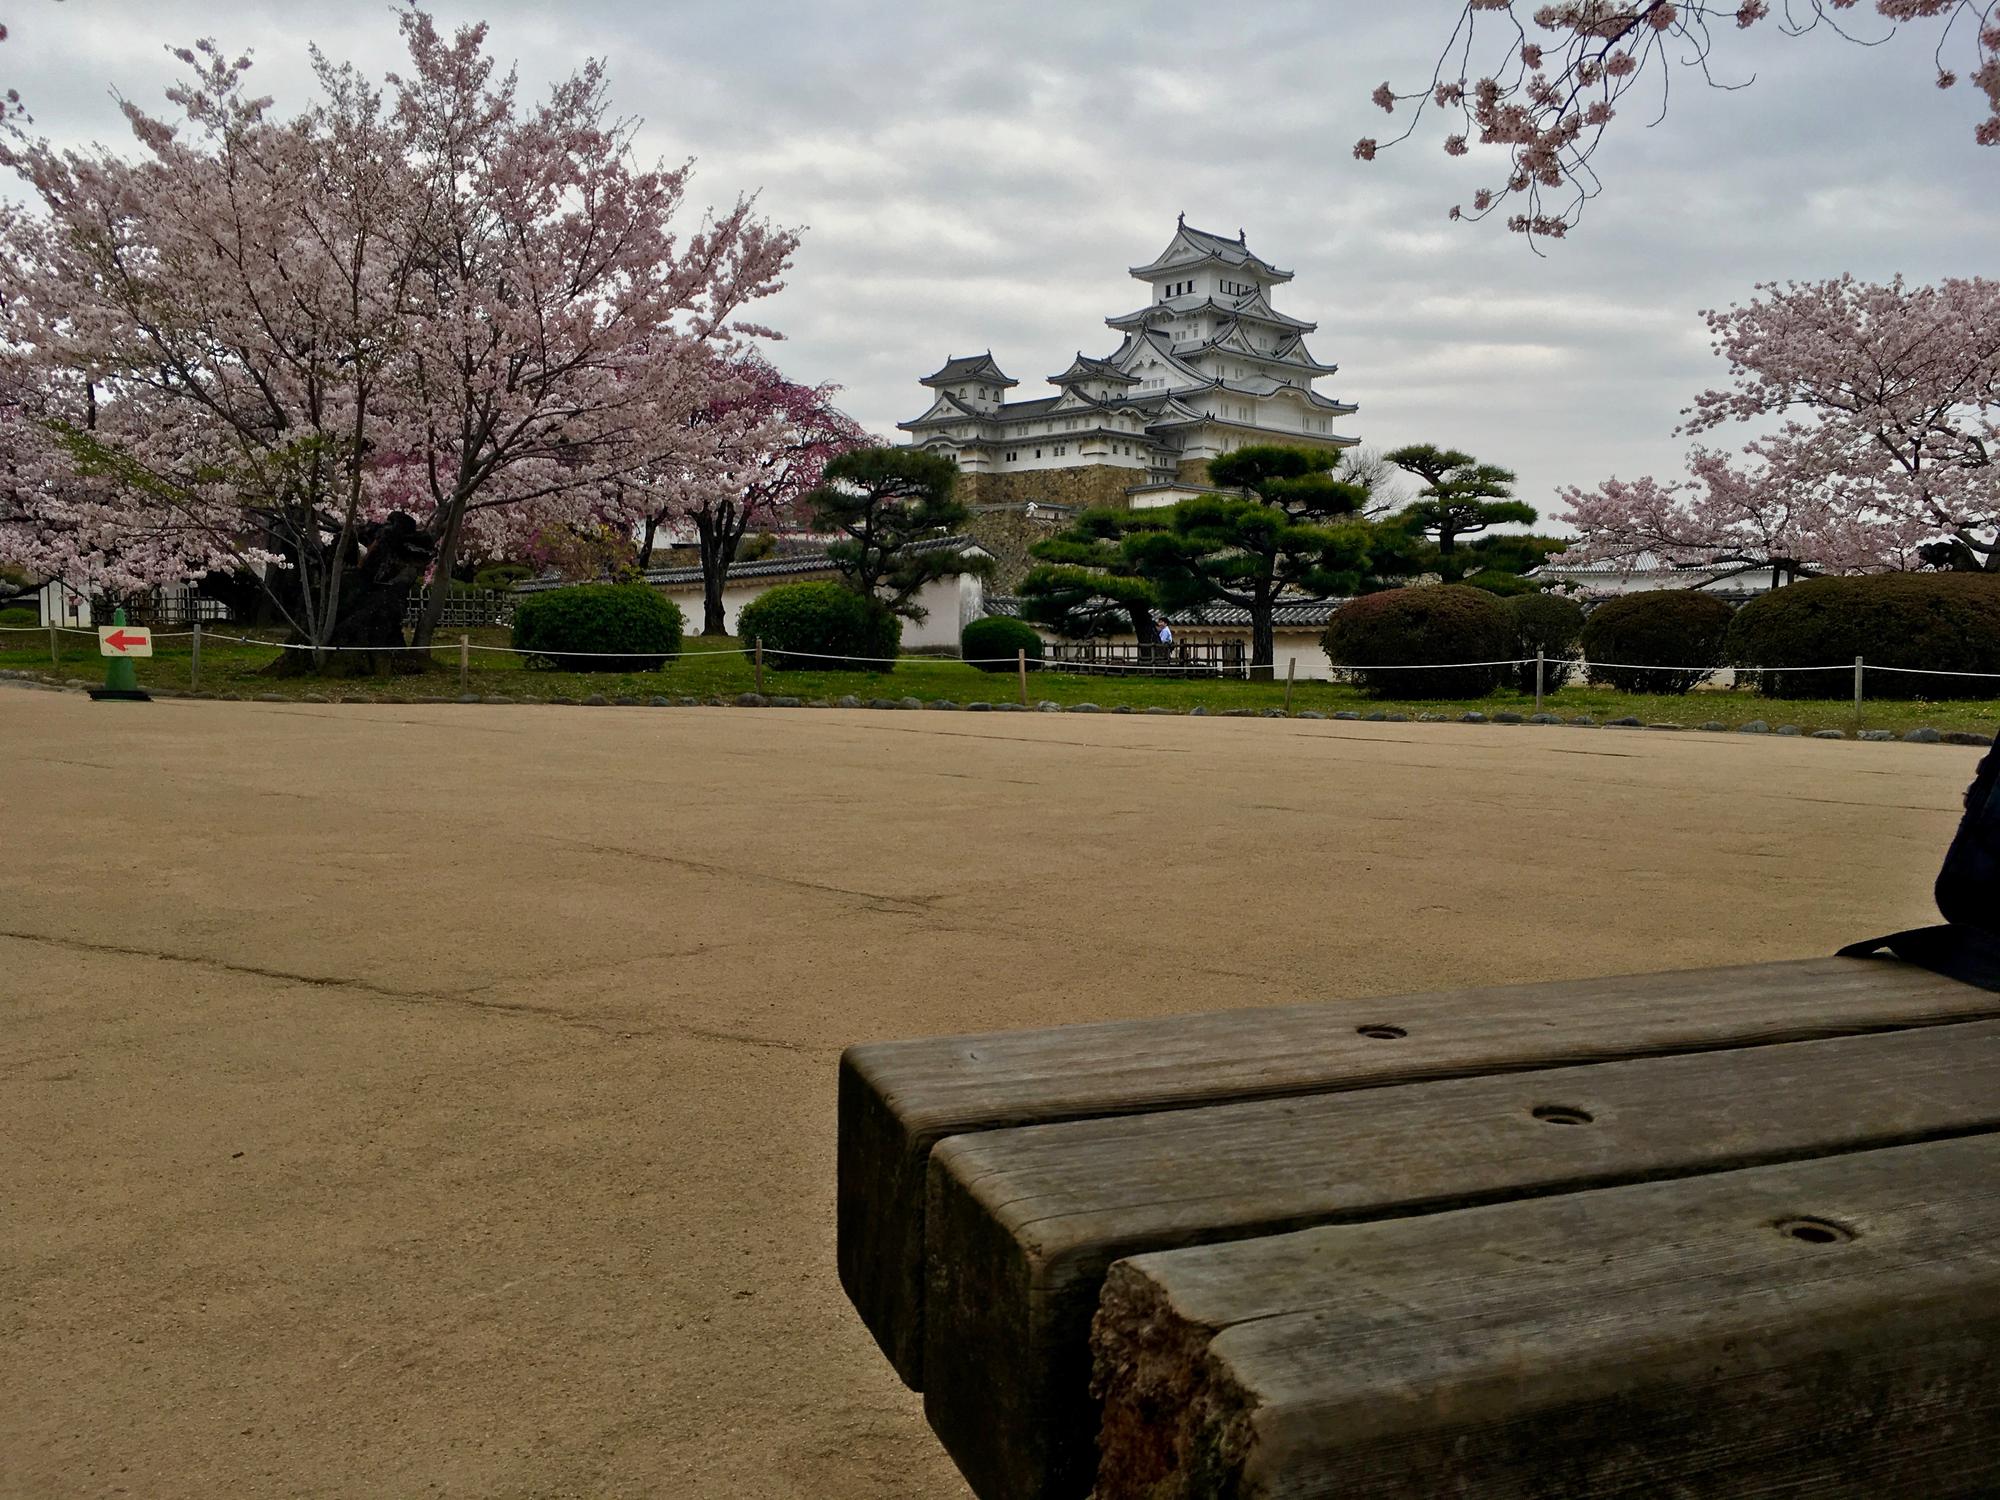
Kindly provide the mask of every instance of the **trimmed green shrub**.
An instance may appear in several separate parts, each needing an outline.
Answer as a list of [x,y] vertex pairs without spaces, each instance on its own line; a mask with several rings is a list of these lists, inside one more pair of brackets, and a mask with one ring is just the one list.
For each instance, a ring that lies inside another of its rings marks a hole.
[[683,616],[677,604],[646,584],[580,584],[526,596],[514,607],[512,645],[530,654],[527,665],[582,672],[626,672],[655,670],[682,648]]
[[1334,611],[1322,641],[1331,662],[1355,669],[1364,687],[1374,695],[1407,698],[1467,698],[1484,696],[1497,686],[1506,670],[1498,666],[1440,666],[1436,671],[1390,670],[1432,663],[1490,662],[1512,656],[1513,621],[1506,605],[1491,593],[1461,585],[1432,585],[1390,590],[1355,598]]
[[14,607],[0,608],[0,627],[12,628],[35,627],[40,623],[39,612],[35,607]]
[[1633,693],[1686,694],[1724,663],[1724,642],[1735,611],[1723,600],[1697,590],[1672,589],[1635,593],[1607,600],[1588,614],[1580,637],[1590,682]]
[[479,568],[473,575],[471,586],[474,590],[505,591],[517,583],[533,577],[535,569],[527,563],[515,561],[502,561],[488,564]]
[[781,670],[892,671],[900,643],[901,621],[879,601],[832,580],[779,585],[761,594],[742,609],[736,632],[746,645],[761,639],[766,661]]
[[1017,652],[1024,652],[1031,669],[1040,665],[1044,655],[1044,644],[1040,635],[1033,627],[1018,619],[1003,617],[985,617],[971,622],[964,627],[961,640],[961,657],[986,672],[1002,672],[1016,670]]
[[[2000,578],[1978,573],[1945,572],[1808,579],[1770,592],[1738,610],[1727,639],[1727,660],[1741,667],[1764,669],[1753,674],[1760,692],[1775,698],[1847,698],[1853,687],[1849,672],[1782,670],[1801,667],[1848,666],[1857,655],[1870,667],[1932,668],[1938,671],[2000,673]],[[1863,679],[1866,696],[1880,698],[1985,698],[2000,692],[2000,677],[1950,677],[1912,671],[1866,671]]]
[[[1513,656],[1532,659],[1538,650],[1544,654],[1543,687],[1546,692],[1555,692],[1567,683],[1579,664],[1575,657],[1585,618],[1581,607],[1565,597],[1538,591],[1513,597],[1506,601],[1514,632]],[[1521,692],[1534,693],[1536,666],[1533,660],[1524,660],[1514,669]]]

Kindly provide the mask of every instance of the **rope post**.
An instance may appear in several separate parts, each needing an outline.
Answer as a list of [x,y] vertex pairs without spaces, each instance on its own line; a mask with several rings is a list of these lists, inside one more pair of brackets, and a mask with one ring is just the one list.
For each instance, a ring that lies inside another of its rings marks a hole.
[[190,691],[198,691],[201,659],[201,623],[198,618],[192,625],[190,680]]
[[469,635],[461,635],[459,655],[459,682],[461,694],[469,693]]
[[754,643],[755,690],[760,696],[763,692],[763,645],[761,636],[757,636]]
[[1028,693],[1027,670],[1025,648],[1017,648],[1017,667],[1020,701],[1023,707],[1028,706]]
[[52,667],[58,669],[60,668],[57,627],[52,621],[49,625],[49,643]]
[[1534,707],[1537,714],[1544,712],[1545,668],[1545,655],[1544,648],[1538,646],[1535,668],[1534,691]]
[[1863,713],[1865,661],[1864,657],[1857,655],[1854,661],[1853,695],[1855,716],[1858,723]]
[[1286,714],[1290,714],[1296,665],[1296,657],[1289,657],[1288,663],[1283,710]]

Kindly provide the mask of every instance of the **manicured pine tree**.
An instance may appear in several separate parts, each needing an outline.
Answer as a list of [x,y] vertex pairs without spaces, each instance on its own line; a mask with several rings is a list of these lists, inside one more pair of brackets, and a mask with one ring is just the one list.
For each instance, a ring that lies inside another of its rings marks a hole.
[[870,447],[851,450],[827,462],[823,483],[804,497],[804,504],[819,526],[843,534],[827,551],[845,583],[901,617],[920,622],[928,613],[915,599],[926,584],[947,576],[990,572],[990,561],[945,549],[919,549],[913,544],[945,536],[965,522],[969,511],[956,495],[957,466],[949,459],[914,448]]

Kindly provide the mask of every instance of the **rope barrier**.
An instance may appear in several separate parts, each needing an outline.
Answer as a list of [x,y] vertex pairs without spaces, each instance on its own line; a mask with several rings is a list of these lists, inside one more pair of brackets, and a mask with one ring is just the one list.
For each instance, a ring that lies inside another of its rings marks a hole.
[[[1189,674],[1249,669],[1249,664],[1198,660],[1151,662],[1077,659],[1030,661],[1034,669],[1059,675],[1094,675],[1117,672]],[[1547,665],[1637,671],[1757,674],[1761,673],[1856,672],[1856,664],[1756,666],[1716,666],[1596,661],[1548,656]],[[646,651],[539,651],[467,641],[462,650],[526,657],[620,658],[640,655],[670,660],[755,655],[752,645],[665,653]],[[201,639],[285,651],[356,652],[448,652],[462,648],[459,642],[434,642],[430,645],[322,646],[203,631]],[[1014,656],[978,658],[906,656],[872,657],[768,647],[769,657],[891,665],[934,660],[972,666],[1015,666]],[[1366,665],[1330,663],[1336,673],[1422,671],[1530,665],[1536,657],[1476,661]],[[1860,670],[1925,676],[2000,679],[2000,672],[1883,665],[1862,662]],[[0,634],[98,636],[95,627],[39,626],[0,626]],[[153,640],[191,639],[196,631],[152,631]]]

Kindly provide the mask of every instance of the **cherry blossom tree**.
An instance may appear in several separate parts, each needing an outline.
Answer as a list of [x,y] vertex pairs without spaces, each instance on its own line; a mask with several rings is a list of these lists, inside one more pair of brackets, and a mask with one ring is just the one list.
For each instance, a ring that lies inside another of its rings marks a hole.
[[1744,445],[1745,466],[1700,446],[1692,450],[1688,482],[1616,481],[1561,494],[1581,538],[1565,560],[1632,563],[1646,551],[1682,566],[1772,570],[1774,582],[1812,572],[1851,572],[1939,565],[2000,570],[2000,282],[1972,278],[1919,287],[1863,283],[1846,276],[1822,282],[1760,285],[1749,303],[1703,314],[1734,381],[1701,394],[1684,414],[1683,432],[1704,435],[1732,422],[1778,424]]
[[1562,518],[1577,529],[1581,538],[1561,555],[1562,563],[1610,562],[1626,573],[1650,560],[1700,573],[1702,581],[1768,571],[1773,587],[1806,576],[1917,567],[1922,529],[1870,509],[1852,488],[1791,483],[1776,465],[1737,467],[1723,454],[1697,448],[1690,454],[1688,480],[1662,482],[1649,475],[1630,482],[1611,477],[1592,489],[1564,488],[1559,497],[1568,509]]
[[1431,108],[1451,117],[1442,145],[1448,156],[1465,156],[1473,145],[1501,145],[1510,152],[1507,175],[1450,210],[1451,217],[1479,219],[1509,207],[1508,228],[1533,237],[1561,238],[1577,223],[1584,203],[1601,190],[1593,159],[1611,122],[1627,109],[1629,95],[1644,82],[1658,91],[1639,105],[1656,120],[1663,117],[1676,68],[1684,68],[1710,86],[1728,89],[1747,85],[1718,67],[1728,34],[1768,24],[1793,37],[1822,28],[1870,46],[1906,24],[1936,23],[1935,85],[1955,87],[1960,67],[1987,110],[1972,131],[1979,144],[2000,145],[2000,0],[1871,0],[1876,20],[1871,30],[1850,29],[1860,0],[1689,0],[1571,0],[1537,5],[1527,21],[1528,0],[1466,0],[1429,80],[1415,91],[1399,91],[1387,81],[1374,90],[1373,103],[1387,114],[1408,106],[1410,122],[1393,140],[1361,139],[1353,154],[1365,161],[1413,136]]
[[[519,112],[513,75],[494,80],[481,26],[464,27],[448,42],[421,11],[401,17],[415,72],[399,85],[398,117],[411,128],[413,158],[427,166],[438,211],[429,219],[432,279],[413,327],[412,388],[441,575],[455,564],[469,516],[531,502],[601,503],[610,485],[671,460],[679,439],[677,416],[705,404],[716,367],[713,351],[772,331],[738,319],[745,304],[777,291],[799,237],[758,220],[748,198],[702,223],[683,243],[674,230],[685,202],[692,164],[641,169],[631,162],[633,123],[609,117],[602,63],[590,63],[535,110]],[[416,637],[426,643],[443,600],[436,591]]]
[[1686,414],[1682,430],[1699,435],[1728,423],[1784,419],[1782,430],[1751,445],[1790,495],[1826,494],[1847,511],[1952,544],[1987,570],[2000,570],[2000,280],[1955,277],[1931,286],[1863,282],[1844,276],[1827,281],[1760,285],[1751,302],[1703,314],[1717,350],[1729,363],[1732,385],[1703,392]]
[[[599,513],[624,477],[643,473],[672,451],[687,412],[712,399],[716,353],[770,332],[741,320],[743,307],[777,289],[797,236],[762,222],[747,199],[680,232],[692,168],[635,164],[630,123],[609,116],[602,65],[591,63],[530,107],[484,55],[485,27],[467,26],[448,39],[414,5],[399,17],[412,66],[383,87],[315,53],[322,100],[296,119],[280,120],[244,86],[249,62],[206,42],[178,54],[190,75],[169,92],[173,123],[125,105],[140,156],[64,151],[19,136],[0,143],[0,161],[24,178],[39,211],[0,218],[0,255],[10,276],[0,338],[24,395],[12,410],[47,436],[10,475],[0,553],[79,581],[138,588],[245,564],[261,569],[275,604],[314,651],[335,644],[371,536],[393,519],[401,556],[427,555],[441,582],[465,555]],[[417,640],[427,644],[445,593],[435,588]]]
[[639,532],[638,566],[648,565],[660,528],[675,522],[691,522],[696,534],[704,586],[704,635],[725,632],[723,593],[728,572],[748,531],[793,519],[804,496],[821,484],[827,464],[836,456],[870,442],[864,430],[834,405],[835,385],[808,386],[788,379],[762,355],[753,352],[724,363],[712,382],[717,396],[687,416],[688,450],[633,490],[641,500],[634,519]]

